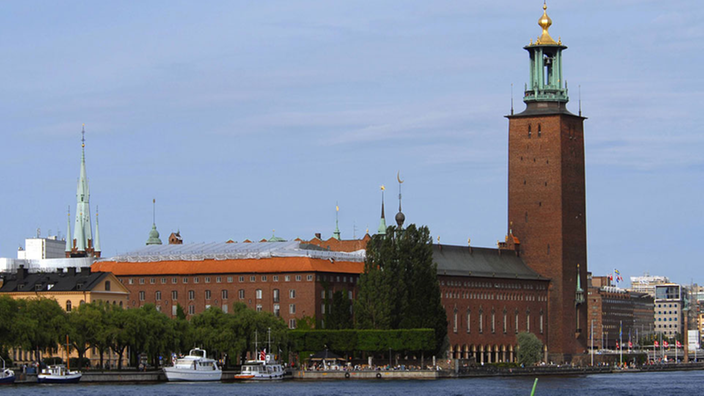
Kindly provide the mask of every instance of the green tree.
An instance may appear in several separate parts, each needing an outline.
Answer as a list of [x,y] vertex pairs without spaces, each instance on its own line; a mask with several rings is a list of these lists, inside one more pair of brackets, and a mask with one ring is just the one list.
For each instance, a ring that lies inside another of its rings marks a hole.
[[352,327],[351,300],[348,298],[346,290],[337,290],[333,295],[331,304],[331,308],[327,316],[326,324],[326,328],[335,330],[342,329],[348,329]]
[[26,350],[38,351],[52,353],[58,352],[59,345],[65,343],[65,337],[67,333],[67,324],[66,313],[54,299],[39,298],[37,299],[24,299],[18,301],[18,305],[19,313],[13,325],[13,330],[18,338],[16,341],[18,346]]
[[432,241],[428,227],[423,226],[419,228],[412,224],[405,229],[398,229],[392,226],[388,228],[385,236],[375,235],[367,245],[367,250],[364,273],[360,277],[358,298],[354,307],[356,325],[357,329],[396,329],[429,328],[434,330],[436,342],[435,353],[440,352],[447,334],[447,316],[441,301],[441,296],[437,273],[437,268],[433,260]]
[[7,353],[8,349],[15,346],[16,338],[13,326],[18,315],[18,305],[17,301],[10,297],[4,295],[0,297],[0,357],[8,358]]
[[517,336],[517,344],[518,348],[517,355],[517,363],[525,365],[532,365],[540,361],[542,357],[543,343],[539,340],[535,334],[527,332],[520,332]]
[[113,352],[118,355],[118,370],[122,369],[123,356],[126,348],[133,342],[132,338],[133,336],[131,328],[132,317],[131,310],[127,310],[112,304],[106,312],[107,314],[107,321],[108,333],[106,337]]
[[86,350],[92,345],[96,344],[96,336],[101,333],[102,321],[102,315],[100,311],[96,309],[93,304],[82,304],[68,313],[68,333],[71,346],[75,349],[78,355],[78,363],[79,367],[83,367],[83,362]]

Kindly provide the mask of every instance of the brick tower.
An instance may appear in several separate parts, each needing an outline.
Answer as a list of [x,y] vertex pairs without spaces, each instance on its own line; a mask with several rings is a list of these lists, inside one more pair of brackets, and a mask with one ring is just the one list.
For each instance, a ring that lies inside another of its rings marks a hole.
[[522,113],[509,115],[509,154],[508,209],[509,232],[521,240],[520,254],[527,265],[542,275],[551,279],[549,290],[547,347],[550,360],[555,362],[572,361],[576,356],[585,354],[587,346],[587,310],[584,293],[587,269],[586,256],[585,177],[583,125],[584,117],[572,114],[567,110],[568,92],[562,76],[562,51],[568,47],[550,37],[548,30],[552,23],[545,10],[539,21],[543,35],[525,47],[530,57],[530,83],[526,85],[524,99],[527,107]]

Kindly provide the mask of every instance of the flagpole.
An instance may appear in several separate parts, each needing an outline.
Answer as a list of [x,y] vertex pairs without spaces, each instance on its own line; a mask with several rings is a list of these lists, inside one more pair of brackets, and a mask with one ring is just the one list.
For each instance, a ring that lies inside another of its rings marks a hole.
[[622,321],[620,321],[619,341],[619,350],[620,360],[620,364],[621,366],[623,362],[622,355]]

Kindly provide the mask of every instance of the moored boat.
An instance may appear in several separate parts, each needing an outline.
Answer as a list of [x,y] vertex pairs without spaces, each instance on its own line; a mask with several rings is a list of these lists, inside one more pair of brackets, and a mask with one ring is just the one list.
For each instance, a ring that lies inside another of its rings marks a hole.
[[177,359],[172,367],[163,368],[168,381],[217,381],[221,380],[222,374],[222,370],[214,359],[207,358],[207,354],[205,350],[198,348],[191,349],[187,356]]
[[82,373],[78,371],[72,371],[62,364],[57,365],[51,365],[47,368],[41,370],[41,371],[37,376],[37,383],[75,383],[79,382],[82,376]]
[[281,364],[275,361],[271,355],[267,355],[263,351],[259,359],[246,361],[242,366],[241,372],[233,377],[238,380],[279,380],[284,378],[284,370]]
[[2,370],[0,373],[0,384],[10,384],[14,383],[15,379],[15,376],[14,371],[9,369],[5,367],[5,361],[0,356],[0,360],[2,360]]

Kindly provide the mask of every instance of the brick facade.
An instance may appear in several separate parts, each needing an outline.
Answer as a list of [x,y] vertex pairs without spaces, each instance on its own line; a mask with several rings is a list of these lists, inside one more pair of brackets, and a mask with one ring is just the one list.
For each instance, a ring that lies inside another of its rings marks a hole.
[[570,360],[572,355],[585,353],[587,346],[587,304],[576,305],[577,273],[579,267],[582,289],[586,290],[587,267],[586,245],[584,153],[583,118],[571,114],[559,106],[539,108],[546,103],[531,103],[526,111],[520,114],[509,116],[509,165],[508,212],[509,230],[521,240],[520,252],[523,259],[529,267],[552,281],[549,290],[549,317],[561,319],[551,322],[547,340],[554,361]]

